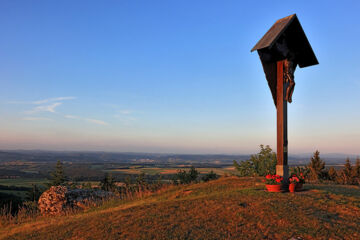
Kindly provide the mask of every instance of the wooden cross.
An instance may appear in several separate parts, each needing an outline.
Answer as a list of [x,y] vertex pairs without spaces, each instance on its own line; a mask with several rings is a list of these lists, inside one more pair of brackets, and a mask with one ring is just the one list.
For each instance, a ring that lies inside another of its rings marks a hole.
[[276,173],[281,176],[287,179],[289,175],[288,162],[288,141],[287,132],[288,128],[287,121],[287,102],[292,102],[292,94],[295,85],[294,78],[294,72],[297,65],[301,68],[318,64],[317,59],[306,36],[296,15],[296,14],[277,20],[273,25],[253,48],[250,52],[257,50],[262,63],[263,67],[273,98],[277,113],[277,160]]

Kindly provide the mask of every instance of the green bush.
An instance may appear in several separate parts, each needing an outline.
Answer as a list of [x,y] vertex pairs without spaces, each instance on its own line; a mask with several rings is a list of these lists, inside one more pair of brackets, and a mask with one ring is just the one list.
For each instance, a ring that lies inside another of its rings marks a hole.
[[205,182],[212,180],[216,180],[218,177],[218,175],[214,172],[211,170],[211,172],[207,174],[202,177],[202,180]]
[[100,182],[100,186],[102,190],[114,192],[113,191],[117,190],[116,189],[115,180],[110,173],[106,173],[103,180]]
[[263,146],[265,145],[260,145],[260,151],[258,154],[252,155],[251,156],[249,160],[243,161],[239,163],[237,163],[234,159],[234,166],[237,170],[239,174],[239,176],[265,176],[268,174],[275,174],[276,170],[276,164],[277,162],[276,153],[272,151],[272,150],[269,145]]
[[196,181],[199,174],[199,172],[192,166],[188,172],[187,172],[184,170],[179,170],[177,174],[175,176],[173,180],[174,182],[174,184],[179,184],[177,183],[184,184],[188,184],[192,182]]

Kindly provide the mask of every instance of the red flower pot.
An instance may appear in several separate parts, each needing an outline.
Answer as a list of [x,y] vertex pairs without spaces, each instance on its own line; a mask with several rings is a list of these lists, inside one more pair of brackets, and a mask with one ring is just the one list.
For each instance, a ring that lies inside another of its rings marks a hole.
[[278,185],[266,185],[267,190],[270,192],[281,192],[281,186],[280,184]]
[[295,189],[295,191],[301,191],[303,186],[303,183],[297,183]]
[[296,184],[297,183],[292,183],[290,184],[289,185],[289,191],[291,192],[295,192]]

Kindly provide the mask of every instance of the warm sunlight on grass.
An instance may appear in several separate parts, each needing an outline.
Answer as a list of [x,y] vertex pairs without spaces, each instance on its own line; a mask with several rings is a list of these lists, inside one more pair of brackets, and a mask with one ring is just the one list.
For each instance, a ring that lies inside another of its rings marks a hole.
[[292,237],[300,237],[304,239],[360,239],[360,207],[359,188],[328,185],[305,186],[305,191],[293,194],[289,193],[271,193],[264,191],[264,185],[260,179],[248,178],[225,177],[215,181],[184,186],[173,187],[159,193],[137,200],[122,202],[116,201],[95,209],[91,209],[86,212],[60,217],[44,218],[0,229],[0,239],[265,239],[288,239]]

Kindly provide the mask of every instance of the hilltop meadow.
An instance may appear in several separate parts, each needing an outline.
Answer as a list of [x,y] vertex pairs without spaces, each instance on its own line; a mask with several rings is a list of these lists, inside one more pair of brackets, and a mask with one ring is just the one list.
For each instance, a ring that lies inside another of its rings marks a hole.
[[[275,173],[276,155],[269,146],[261,145],[259,153],[252,155],[246,160],[240,158],[231,162],[229,156],[220,160],[207,161],[201,156],[195,161],[182,161],[172,158],[158,162],[149,158],[139,158],[128,162],[70,161],[31,161],[22,159],[2,162],[0,170],[7,174],[0,182],[1,207],[0,212],[0,239],[292,239],[360,239],[360,159],[353,165],[348,158],[343,165],[327,166],[317,150],[306,164],[291,167],[291,174],[305,177],[306,183],[303,190],[295,193],[286,192],[274,193],[265,191],[265,175]],[[55,216],[43,212],[38,201],[41,194],[52,186],[61,185],[71,191],[106,191],[112,193],[112,197],[95,202],[90,201],[79,209],[72,207],[62,210]]]
[[296,193],[272,193],[265,191],[264,183],[262,178],[237,177],[231,176],[208,182],[184,185],[172,185],[145,196],[128,200],[112,200],[104,203],[98,207],[91,207],[84,211],[56,217],[39,216],[14,222],[0,229],[0,239],[288,239],[292,238],[299,239],[360,239],[360,190],[358,186],[322,185],[306,185],[304,191]]

